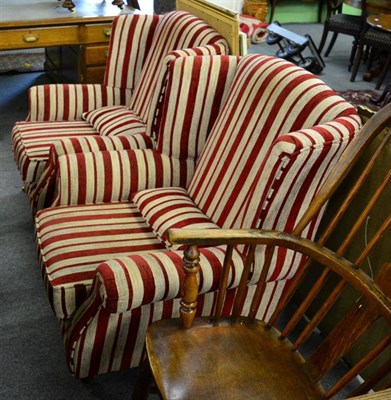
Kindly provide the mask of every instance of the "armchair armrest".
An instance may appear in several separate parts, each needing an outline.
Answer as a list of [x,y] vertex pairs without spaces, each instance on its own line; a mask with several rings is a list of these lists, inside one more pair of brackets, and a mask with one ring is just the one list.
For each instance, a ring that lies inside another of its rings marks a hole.
[[138,134],[131,136],[88,136],[60,139],[53,144],[49,154],[49,158],[44,171],[37,184],[30,186],[28,190],[30,205],[34,215],[38,211],[51,205],[56,193],[56,183],[58,171],[58,158],[63,155],[87,152],[93,152],[132,149],[141,149],[154,148],[155,145],[153,139],[145,134]]
[[82,113],[91,110],[106,106],[115,105],[124,105],[128,104],[132,92],[130,89],[126,89],[98,84],[47,84],[31,87],[28,92],[29,102],[29,113],[27,119],[29,121],[44,121],[81,120]]
[[[94,284],[99,286],[99,294],[103,305],[109,313],[120,313],[148,304],[154,303],[168,299],[178,298],[180,294],[180,285],[184,276],[183,267],[183,251],[169,251],[165,252],[144,253],[111,260],[103,263],[98,266]],[[200,255],[201,271],[199,275],[199,290],[201,294],[217,290],[225,254],[225,246],[217,247],[200,248]],[[228,287],[237,287],[239,283],[239,277],[243,268],[243,259],[239,252],[233,251],[232,268],[236,271],[230,275]]]
[[58,194],[53,202],[53,206],[107,202],[128,201],[132,193],[143,189],[174,186],[185,187],[194,170],[195,161],[189,160],[179,160],[159,153],[152,149],[136,150],[109,151],[68,154],[58,158]]

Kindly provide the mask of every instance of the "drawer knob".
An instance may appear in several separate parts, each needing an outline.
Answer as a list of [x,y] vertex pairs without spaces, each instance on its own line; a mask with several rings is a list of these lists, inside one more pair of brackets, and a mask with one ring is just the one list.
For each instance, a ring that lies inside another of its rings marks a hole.
[[104,27],[103,32],[106,37],[110,37],[111,35],[111,28],[105,28]]
[[27,35],[23,35],[23,40],[28,43],[36,42],[40,39],[39,38],[37,35],[29,34],[25,34]]

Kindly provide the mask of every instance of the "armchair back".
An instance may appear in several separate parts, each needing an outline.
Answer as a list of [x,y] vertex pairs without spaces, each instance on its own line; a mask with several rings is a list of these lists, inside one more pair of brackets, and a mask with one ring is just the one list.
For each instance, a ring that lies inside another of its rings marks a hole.
[[[228,53],[228,44],[220,34],[199,18],[185,12],[179,11],[174,11],[163,16],[156,28],[154,34],[149,50],[142,69],[140,77],[130,101],[129,108],[145,122],[147,119],[152,98],[155,91],[162,93],[164,87],[167,71],[160,73],[162,66],[162,61],[169,52],[179,49],[196,48],[200,46],[217,45],[211,49],[215,54]],[[158,89],[161,84],[161,91]]]
[[[288,173],[299,160],[300,151],[306,151],[305,159],[311,158],[308,145],[314,150],[327,142],[327,150],[334,154],[337,149],[346,146],[360,125],[356,110],[315,76],[292,64],[274,57],[254,55],[241,58],[226,100],[211,132],[188,188],[191,197],[200,209],[222,228],[258,227],[260,216],[264,221],[266,212],[271,208],[270,202],[278,199],[279,204],[287,205],[283,195],[268,192],[272,189],[276,190],[276,180],[286,193],[290,195],[291,184],[288,191],[284,178],[292,177]],[[330,162],[326,156],[325,165]],[[321,179],[321,174],[314,179]],[[316,181],[311,183],[316,187]]]

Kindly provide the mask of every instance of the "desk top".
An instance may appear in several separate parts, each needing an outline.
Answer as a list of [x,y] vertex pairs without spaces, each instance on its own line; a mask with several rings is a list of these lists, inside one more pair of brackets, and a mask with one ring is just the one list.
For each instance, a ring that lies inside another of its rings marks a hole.
[[[391,13],[391,1],[389,0],[367,0],[366,5],[367,12],[372,13],[385,13],[387,14]],[[344,4],[345,3],[350,6],[361,9],[361,0],[344,0]]]
[[378,15],[372,15],[367,18],[367,23],[370,25],[379,29],[391,32],[391,14],[382,14]]
[[53,25],[54,21],[56,25],[65,25],[74,23],[78,23],[82,20],[86,22],[91,18],[96,22],[101,20],[102,22],[112,20],[114,16],[124,13],[142,13],[146,14],[153,13],[153,1],[142,1],[141,10],[136,10],[126,5],[122,11],[116,6],[111,4],[110,0],[74,0],[76,7],[75,11],[71,12],[67,9],[62,7],[62,1],[54,0],[40,0],[36,1],[26,0],[0,0],[0,28],[4,28],[11,27],[15,28],[27,26],[31,27],[38,26]]

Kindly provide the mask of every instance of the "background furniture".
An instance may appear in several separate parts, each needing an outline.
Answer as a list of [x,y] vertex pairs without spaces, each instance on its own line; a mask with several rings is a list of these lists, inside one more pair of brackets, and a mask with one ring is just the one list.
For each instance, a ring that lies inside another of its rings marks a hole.
[[[60,3],[55,1],[47,1],[33,2],[21,0],[2,2],[0,28],[0,50],[39,48],[46,48],[45,70],[55,81],[64,82],[102,83],[107,56],[107,52],[111,31],[111,24],[115,16],[120,14],[120,10],[109,2],[79,0],[77,11],[73,14],[62,8]],[[126,8],[121,12],[134,13],[134,9]]]
[[391,14],[387,14],[385,15],[379,15],[369,16],[367,19],[368,24],[365,30],[361,34],[360,36],[358,49],[351,76],[351,81],[354,81],[363,57],[363,52],[366,45],[370,52],[368,64],[368,70],[370,71],[375,52],[378,59],[382,55],[385,60],[377,60],[381,66],[380,76],[376,85],[376,89],[380,88],[391,65]]
[[[62,7],[66,8],[73,13],[76,6],[75,3],[71,0],[64,0],[62,4]],[[137,9],[141,9],[137,0],[127,0],[127,4],[133,8]],[[125,2],[122,0],[112,0],[112,4],[117,6],[121,9],[124,9]]]
[[321,53],[325,44],[329,32],[334,33],[325,54],[325,58],[329,55],[339,34],[349,35],[353,37],[352,49],[349,64],[349,71],[353,63],[360,35],[365,26],[366,10],[366,1],[364,0],[360,3],[361,9],[361,15],[357,16],[344,13],[342,8],[344,3],[344,0],[327,0],[326,2],[327,12],[326,19],[324,23],[324,28],[318,51]]
[[176,0],[176,9],[189,12],[193,15],[197,16],[206,22],[224,37],[229,46],[230,54],[237,55],[246,55],[241,44],[239,32],[239,13],[224,8],[204,0]]
[[[45,70],[56,82],[83,83],[103,83],[104,73],[111,30],[111,24],[115,16],[125,13],[130,14],[153,14],[153,1],[146,1],[141,3],[141,10],[137,11],[127,6],[122,10],[108,2],[97,0],[78,0],[75,13],[70,13],[67,9],[61,8],[61,3],[54,0],[45,0],[33,3],[27,0],[4,0],[2,4],[0,26],[0,50],[28,49],[33,48],[46,48],[46,57]],[[202,0],[178,0],[176,9],[190,12],[206,21],[227,39],[232,54],[240,54],[239,37],[238,14]]]
[[[388,173],[351,227],[347,236],[343,236],[334,253],[323,246],[326,239],[331,236],[340,219],[348,210],[352,200],[383,152],[390,143],[391,104],[369,121],[345,152],[303,217],[290,235],[279,231],[249,230],[196,230],[176,229],[168,231],[168,239],[172,244],[188,246],[184,253],[182,291],[180,318],[155,322],[148,329],[146,337],[147,363],[134,392],[134,399],[147,399],[149,374],[153,376],[162,399],[228,398],[233,399],[249,398],[282,399],[289,393],[289,399],[328,399],[339,393],[342,398],[364,394],[375,387],[379,390],[389,388],[390,368],[389,348],[391,341],[391,262],[383,264],[374,278],[360,269],[391,226],[391,214],[389,209],[383,209],[382,223],[373,233],[352,263],[344,258],[347,248],[356,241],[361,226],[379,205],[379,198],[389,192],[391,177]],[[306,257],[305,265],[294,278],[269,321],[263,322],[256,320],[255,312],[264,293],[273,254],[282,248],[294,250],[294,257]],[[386,131],[365,169],[316,243],[299,237],[310,221],[320,210],[344,179],[351,183],[348,173],[365,150],[385,127]],[[209,317],[196,318],[199,285],[196,276],[203,269],[198,246],[228,245],[220,280],[219,295]],[[247,245],[247,255],[232,308],[223,310],[224,298],[229,295],[228,285],[233,253],[239,245]],[[262,244],[266,247],[266,256],[254,299],[247,316],[240,313],[248,282],[253,277],[255,253]],[[384,325],[381,336],[376,344],[357,362],[349,367],[343,363],[343,356],[350,351],[355,351],[360,340],[371,337],[381,321]],[[318,325],[329,312],[333,315],[333,328],[329,334],[316,332]],[[324,390],[319,384],[323,378],[338,367],[342,369],[333,383]],[[354,298],[340,316],[341,301],[347,293]],[[366,380],[348,385],[359,374]],[[294,297],[303,285],[304,294]],[[311,284],[304,278],[307,271]],[[383,398],[384,392],[373,398]],[[306,349],[307,342],[313,343]]]
[[[366,8],[368,13],[376,13],[374,14],[389,13],[391,10],[391,5],[389,1],[390,0],[366,0]],[[362,9],[362,0],[344,0],[344,3],[350,6],[355,8]]]

